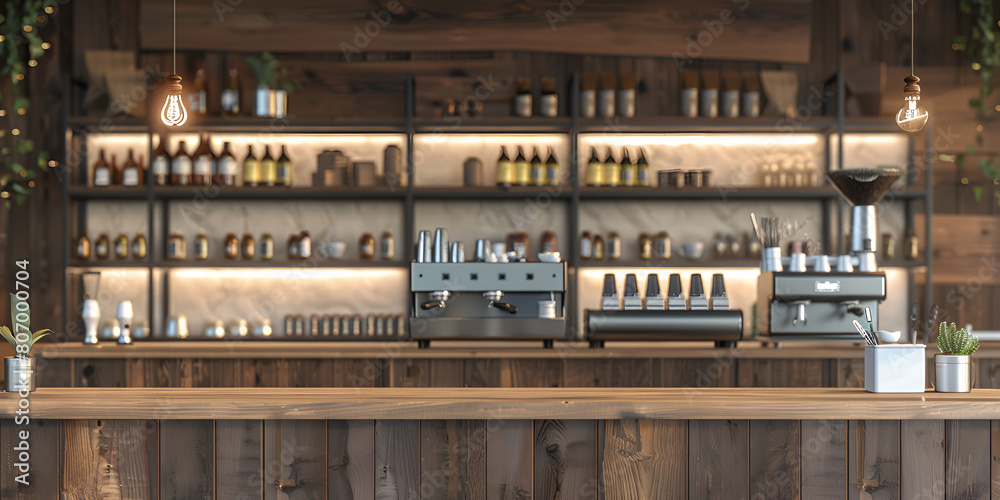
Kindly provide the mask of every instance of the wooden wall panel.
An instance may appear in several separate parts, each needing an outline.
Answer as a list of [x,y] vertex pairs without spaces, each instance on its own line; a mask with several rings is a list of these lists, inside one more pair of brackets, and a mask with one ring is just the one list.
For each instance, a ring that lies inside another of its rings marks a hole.
[[849,421],[848,452],[848,477],[849,483],[848,498],[877,500],[886,499],[898,499],[900,492],[900,425],[898,420]]
[[38,387],[72,387],[74,379],[73,363],[73,359],[49,359],[36,356],[36,383]]
[[991,484],[991,422],[986,420],[950,420],[945,422],[945,472],[946,498],[979,499],[989,499]]
[[485,420],[461,420],[457,421],[425,420],[420,424],[420,492],[422,498],[444,498],[460,500],[480,500],[486,497],[486,441]]
[[159,486],[159,498],[213,498],[215,490],[215,455],[214,422],[209,420],[161,420],[159,424],[160,475]]
[[682,420],[631,420],[609,420],[598,423],[604,425],[603,440],[599,447],[599,468],[602,481],[601,499],[612,500],[641,499],[641,500],[686,498],[687,460],[687,422]]
[[535,420],[534,425],[534,499],[543,500],[596,499],[598,494],[597,458],[597,421],[589,420]]
[[[62,489],[66,498],[89,498],[96,493],[108,497],[147,499],[154,497],[154,473],[159,462],[151,459],[149,450],[156,447],[157,435],[155,426],[148,426],[146,420],[81,420],[77,421],[66,421],[62,478]],[[36,477],[51,474],[58,476],[60,471],[55,433],[53,429],[51,462],[35,469]],[[50,480],[53,490],[59,487],[59,480]],[[36,445],[32,433],[32,449]],[[48,498],[43,495],[31,498]],[[41,436],[44,444],[45,436],[44,432]]]
[[715,421],[693,420],[689,422],[689,485],[688,492],[689,498],[716,499],[749,498],[749,468],[748,464],[749,448],[749,422],[745,420],[719,420]]
[[605,359],[583,358],[570,358],[563,361],[563,387],[606,387],[610,386],[611,371],[610,360]]
[[1000,499],[1000,420],[991,420],[991,438],[990,440],[992,453],[991,460],[991,499],[996,500]]
[[941,420],[909,420],[900,422],[900,498],[945,499],[945,422]]
[[375,424],[375,497],[380,500],[415,500],[419,497],[420,433],[418,421],[396,420],[377,420]]
[[216,474],[215,480],[217,500],[232,500],[262,497],[264,488],[263,465],[263,435],[262,420],[219,420],[215,422]]
[[740,359],[737,365],[737,384],[741,387],[822,387],[824,383],[824,360],[818,359]]
[[803,420],[801,424],[801,488],[802,498],[821,500],[839,500],[845,497],[847,490],[847,422],[843,420]]
[[[321,498],[327,495],[328,480],[327,439],[327,422],[320,420],[288,420],[278,421],[268,420],[264,422],[263,458],[265,483],[264,490],[264,499],[279,500],[299,498]],[[348,495],[338,498],[353,498]]]
[[[4,448],[0,459],[0,497],[13,500],[23,500],[43,498],[58,498],[60,485],[58,480],[62,455],[59,439],[59,431],[60,421],[32,419],[25,425],[17,425],[13,419],[5,418],[0,420],[0,442]],[[17,464],[25,463],[20,460],[21,451],[15,448],[23,448],[20,434],[23,430],[28,432],[25,451],[29,454],[27,475]],[[28,485],[21,484],[17,478],[22,476]]]
[[463,360],[396,359],[392,361],[391,372],[392,387],[462,387],[464,382]]
[[[340,421],[328,421],[328,497],[333,498],[352,498],[356,500],[372,499],[375,495],[375,471],[374,467],[375,431],[374,420],[352,420],[346,422],[346,434]],[[350,492],[354,497],[341,494],[340,488],[334,485],[334,477],[343,477],[337,468],[342,468],[350,486]],[[342,455],[336,455],[329,451],[342,448],[346,451]]]
[[716,387],[732,387],[736,385],[737,361],[734,357],[724,355],[717,358],[709,359],[654,359],[652,363],[652,370],[654,374],[652,387],[688,387],[693,388]]
[[749,459],[750,473],[750,494],[752,498],[797,498],[801,497],[800,484],[801,480],[800,467],[801,462],[800,449],[801,428],[799,420],[751,420],[750,425]]
[[487,500],[528,500],[532,499],[533,477],[532,463],[533,447],[532,420],[487,420],[485,428],[486,432],[486,496]]

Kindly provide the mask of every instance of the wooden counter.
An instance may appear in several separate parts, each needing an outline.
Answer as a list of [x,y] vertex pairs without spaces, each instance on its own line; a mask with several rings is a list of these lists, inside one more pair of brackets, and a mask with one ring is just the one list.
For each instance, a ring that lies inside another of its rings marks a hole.
[[[93,388],[41,389],[29,396],[32,418],[73,419],[334,419],[405,419],[409,420],[446,419],[662,419],[742,419],[753,420],[786,419],[808,420],[827,419],[905,420],[910,419],[988,419],[1000,416],[1000,389],[978,389],[969,394],[951,394],[928,392],[921,394],[872,394],[860,389],[699,388],[613,389],[587,388],[375,388],[344,389],[326,388],[262,388],[228,389],[219,388],[117,389]],[[0,417],[12,417],[19,403],[17,394],[1,394]]]

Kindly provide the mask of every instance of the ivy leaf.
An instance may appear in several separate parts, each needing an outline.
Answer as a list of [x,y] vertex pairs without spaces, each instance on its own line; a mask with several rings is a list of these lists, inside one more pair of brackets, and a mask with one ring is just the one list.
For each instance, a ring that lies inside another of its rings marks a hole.
[[25,194],[15,194],[14,196],[15,202],[17,206],[22,206],[25,202],[27,199],[27,195]]
[[17,153],[29,153],[33,151],[34,147],[34,142],[31,140],[18,140],[16,145],[16,149]]
[[967,145],[965,148],[965,153],[968,154],[974,154],[975,150],[974,146],[970,145]]
[[30,109],[30,100],[25,97],[16,97],[14,100],[14,109],[23,108]]
[[9,169],[16,173],[20,174],[19,173],[23,168],[20,163],[16,162],[11,162],[9,165]]
[[978,145],[982,146],[983,144],[983,135],[980,131],[980,133],[977,133],[976,138],[975,140]]
[[21,184],[17,183],[12,183],[11,186],[12,190],[18,193],[24,194],[28,194],[28,189]]
[[39,151],[37,160],[38,162],[38,167],[42,169],[49,169],[48,164],[49,156],[46,151]]
[[981,203],[982,201],[983,188],[984,187],[976,185],[978,186],[973,186],[973,192],[976,203]]

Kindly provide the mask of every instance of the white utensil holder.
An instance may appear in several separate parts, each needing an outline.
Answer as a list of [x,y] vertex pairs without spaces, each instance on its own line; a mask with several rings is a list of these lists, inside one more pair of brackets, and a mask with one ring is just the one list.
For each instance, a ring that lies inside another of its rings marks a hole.
[[925,371],[926,367],[925,352],[925,344],[881,344],[876,346],[866,345],[865,350],[865,388],[867,392],[884,393],[925,393]]

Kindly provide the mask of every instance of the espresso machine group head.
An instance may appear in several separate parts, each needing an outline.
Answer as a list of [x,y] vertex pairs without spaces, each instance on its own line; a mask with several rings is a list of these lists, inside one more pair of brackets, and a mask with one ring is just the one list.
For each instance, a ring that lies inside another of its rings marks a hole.
[[[864,317],[866,308],[872,312],[873,327],[877,328],[878,303],[886,298],[886,275],[878,271],[876,256],[877,226],[876,205],[902,173],[898,168],[858,168],[831,172],[826,175],[839,193],[852,204],[851,246],[849,255],[833,256],[806,256],[800,253],[790,256],[788,267],[763,265],[758,282],[757,323],[758,333],[775,341],[786,340],[842,340],[857,342],[859,338],[851,321]],[[837,269],[831,269],[829,262],[837,262]]]

